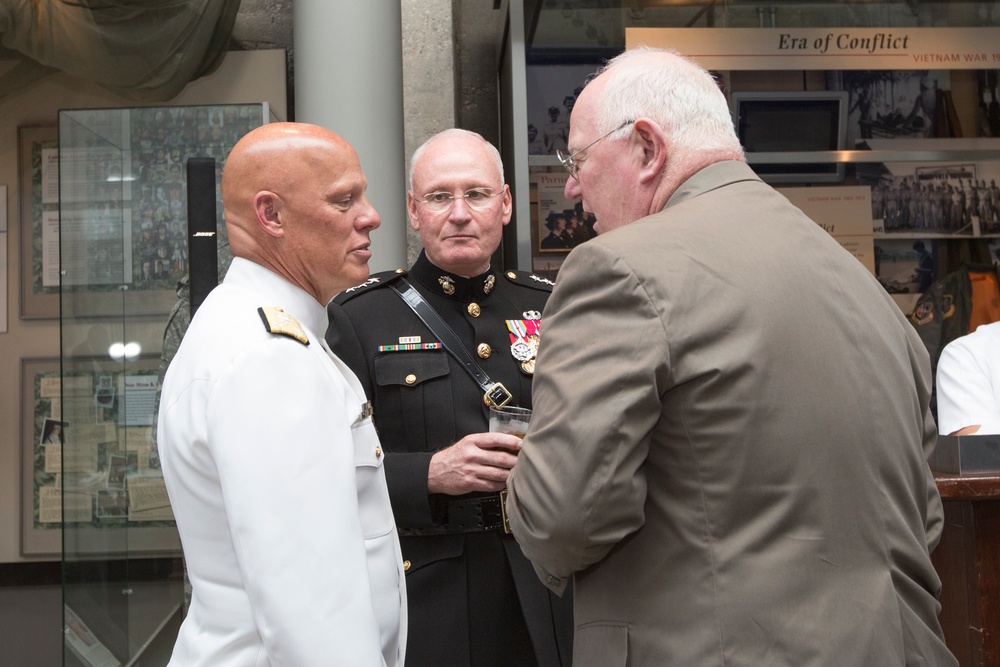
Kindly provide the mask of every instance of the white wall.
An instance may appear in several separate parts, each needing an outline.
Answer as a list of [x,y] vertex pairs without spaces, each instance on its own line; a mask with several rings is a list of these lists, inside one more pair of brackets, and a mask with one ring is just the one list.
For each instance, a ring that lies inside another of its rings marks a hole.
[[[268,102],[274,115],[287,120],[285,51],[281,50],[229,52],[219,69],[210,75],[191,83],[174,100],[140,105],[61,74],[50,77],[17,96],[0,99],[0,185],[7,185],[6,309],[8,330],[0,335],[0,563],[29,561],[20,555],[21,478],[20,391],[20,359],[32,357],[58,358],[60,350],[59,320],[21,320],[19,316],[20,274],[19,186],[18,171],[18,127],[30,125],[56,126],[58,110],[66,109]],[[157,354],[162,337],[162,320],[147,322],[137,333],[142,340],[144,351]]]

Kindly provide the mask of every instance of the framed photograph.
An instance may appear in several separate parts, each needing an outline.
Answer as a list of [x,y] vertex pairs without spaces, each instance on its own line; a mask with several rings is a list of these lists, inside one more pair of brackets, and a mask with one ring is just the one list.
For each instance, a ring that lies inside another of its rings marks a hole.
[[525,73],[527,90],[529,155],[555,155],[557,150],[566,151],[569,131],[569,119],[576,100],[588,78],[600,67],[600,63],[593,64],[537,65],[528,66]]
[[1000,233],[1000,212],[996,205],[1000,191],[996,183],[996,173],[987,178],[975,164],[946,164],[938,165],[916,166],[912,174],[884,173],[871,180],[873,213],[879,231],[885,235],[901,234],[910,236],[963,237],[991,236]]
[[533,255],[566,254],[573,248],[596,235],[592,228],[596,221],[593,216],[585,213],[580,202],[564,199],[564,189],[567,175],[561,173],[533,173],[532,178],[537,186],[537,223],[532,231]]
[[20,318],[25,319],[53,319],[59,316],[59,229],[58,140],[56,126],[18,127],[18,164],[20,199],[21,276],[20,285]]
[[[59,556],[64,550],[73,555],[145,554],[162,555],[179,553],[180,545],[160,470],[150,465],[150,439],[149,425],[153,403],[146,388],[156,384],[159,358],[147,357],[121,364],[108,358],[74,358],[61,361],[57,358],[24,358],[21,363],[22,519],[22,555]],[[110,381],[118,390],[110,402],[102,393]]]
[[938,105],[942,93],[951,92],[950,73],[946,70],[846,70],[829,72],[827,84],[831,90],[843,90],[849,93],[847,146],[851,147],[873,138],[894,139],[935,137],[942,116],[947,111]]
[[889,294],[921,294],[928,289],[935,279],[934,270],[935,263],[934,258],[935,242],[931,239],[882,239],[875,243],[876,265],[876,277]]
[[1000,237],[1000,161],[990,158],[990,154],[1000,150],[1000,140],[982,138],[973,140],[937,138],[933,139],[918,139],[868,140],[872,150],[930,150],[947,151],[953,149],[960,150],[971,146],[988,154],[978,161],[892,162],[864,164],[857,167],[858,183],[872,187],[872,212],[876,238],[900,237],[915,239]]
[[43,424],[41,444],[43,446],[50,444],[60,444],[64,443],[62,430],[65,424],[58,420],[46,417]]
[[128,515],[128,505],[127,492],[124,490],[100,490],[96,492],[96,516],[100,519],[126,519]]

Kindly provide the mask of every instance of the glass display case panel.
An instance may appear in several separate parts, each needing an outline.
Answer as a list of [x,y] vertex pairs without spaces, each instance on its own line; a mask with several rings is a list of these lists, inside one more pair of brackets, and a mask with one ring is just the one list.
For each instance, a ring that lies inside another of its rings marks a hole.
[[61,356],[51,377],[50,398],[42,415],[41,460],[61,462],[36,477],[40,492],[60,496],[60,520],[42,524],[52,539],[61,540],[65,621],[64,665],[97,665],[165,665],[184,611],[184,575],[180,546],[155,448],[155,417],[160,383],[166,364],[164,333],[186,299],[189,248],[187,161],[193,158],[211,158],[215,164],[216,207],[209,228],[215,228],[220,277],[231,260],[218,192],[223,164],[234,144],[250,130],[272,120],[267,103],[231,105],[62,110],[58,116],[59,249]]

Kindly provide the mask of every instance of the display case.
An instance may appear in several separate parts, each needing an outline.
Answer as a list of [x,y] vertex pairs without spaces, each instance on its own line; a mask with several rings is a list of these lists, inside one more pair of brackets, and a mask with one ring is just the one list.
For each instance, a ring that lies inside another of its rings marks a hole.
[[[216,193],[222,167],[233,145],[248,131],[274,119],[266,103],[232,105],[63,110],[58,115],[58,175],[58,211],[60,359],[35,365],[27,375],[38,380],[34,418],[39,435],[31,483],[35,496],[31,524],[38,546],[63,553],[65,665],[165,665],[184,612],[184,574],[179,541],[155,449],[155,416],[164,365],[164,338],[169,318],[178,316],[179,290],[187,290],[189,246],[189,199],[195,188]],[[218,249],[218,275],[224,275],[230,258],[220,202],[206,215]],[[215,161],[214,177],[209,183],[188,181],[188,164]]]
[[[500,67],[502,153],[514,197],[516,222],[505,231],[504,263],[553,277],[570,249],[592,235],[590,216],[562,195],[566,175],[554,153],[567,142],[569,116],[584,82],[608,59],[637,43],[666,46],[688,55],[714,73],[729,101],[769,99],[766,120],[793,113],[798,130],[823,123],[837,130],[821,135],[790,132],[787,121],[773,141],[749,141],[754,135],[744,134],[748,163],[767,179],[784,187],[848,187],[866,190],[872,209],[867,255],[888,271],[881,279],[905,311],[912,306],[925,281],[913,279],[923,256],[913,246],[919,242],[932,257],[936,276],[955,270],[962,261],[990,262],[1000,248],[999,177],[1000,91],[996,67],[1000,65],[1000,10],[990,2],[951,3],[743,2],[664,3],[654,0],[595,2],[510,0]],[[935,188],[965,200],[961,220],[945,220],[937,213],[911,212],[898,198]],[[847,101],[813,109],[819,119],[815,124],[800,118],[821,93]],[[553,238],[562,227],[562,243]],[[887,212],[886,201],[897,199]]]

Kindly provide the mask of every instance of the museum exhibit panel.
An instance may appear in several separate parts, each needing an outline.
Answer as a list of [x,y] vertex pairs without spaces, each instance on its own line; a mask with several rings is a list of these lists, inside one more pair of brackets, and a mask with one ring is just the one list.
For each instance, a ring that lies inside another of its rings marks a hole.
[[[515,226],[507,232],[505,260],[553,277],[566,253],[587,235],[588,219],[561,195],[566,176],[554,153],[565,143],[574,100],[587,79],[604,61],[629,46],[643,44],[673,48],[713,71],[732,105],[733,117],[751,165],[766,180],[783,189],[828,186],[823,197],[839,196],[843,207],[839,236],[870,236],[848,247],[872,270],[905,311],[911,310],[927,282],[916,279],[922,256],[911,246],[921,240],[940,275],[957,269],[963,261],[989,263],[1000,238],[1000,218],[997,213],[1000,118],[996,70],[998,9],[989,3],[904,3],[780,2],[767,5],[733,2],[682,5],[657,2],[550,2],[515,0],[508,4],[508,27],[501,66],[502,148],[515,198]],[[542,247],[555,217],[574,218],[579,232],[560,247]],[[943,197],[962,196],[962,216],[951,219],[932,205]],[[869,198],[872,220],[859,219],[852,212],[858,196]],[[816,190],[814,200],[822,210],[815,217],[839,214]]]
[[[34,466],[25,466],[24,547],[27,553],[62,555],[64,615],[64,665],[101,666],[166,663],[184,611],[184,577],[180,545],[159,466],[155,442],[155,415],[162,352],[170,347],[168,328],[189,305],[189,226],[213,244],[218,264],[212,275],[222,276],[231,261],[217,188],[226,156],[239,138],[255,127],[275,119],[267,103],[193,106],[60,110],[57,132],[26,142],[30,160],[25,195],[31,211],[37,280],[56,288],[61,344],[60,358],[24,360],[25,422],[34,428],[26,437]],[[189,220],[189,196],[212,197],[199,213],[205,220]],[[208,163],[207,178],[189,181],[187,165]]]

